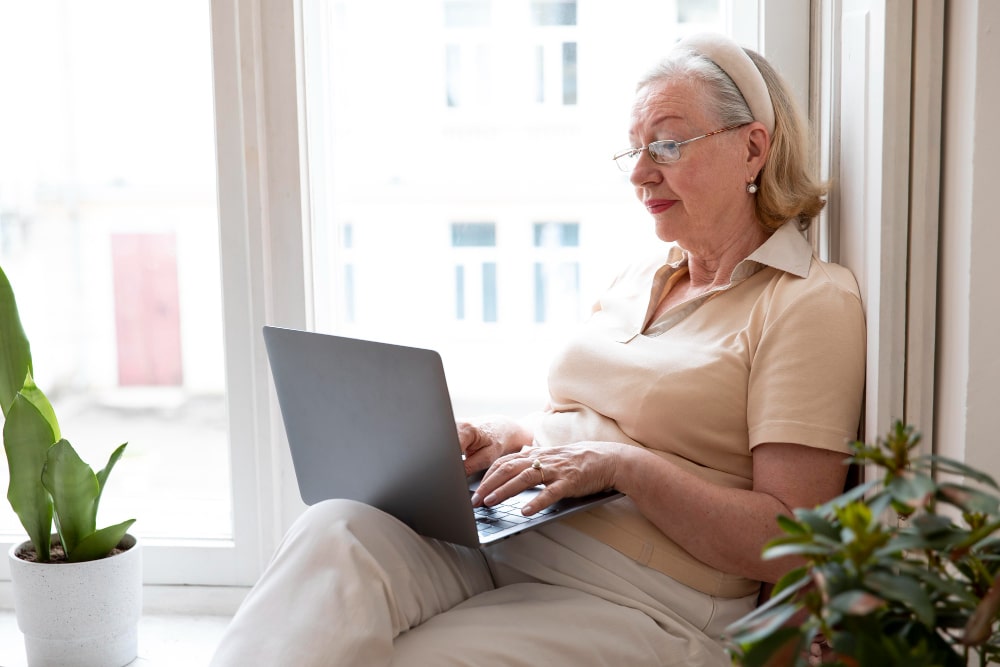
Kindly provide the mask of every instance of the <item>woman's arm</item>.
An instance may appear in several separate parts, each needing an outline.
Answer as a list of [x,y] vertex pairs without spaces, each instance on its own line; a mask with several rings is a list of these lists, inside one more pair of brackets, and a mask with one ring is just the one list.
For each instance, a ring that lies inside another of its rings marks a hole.
[[790,443],[764,443],[753,449],[753,490],[744,490],[721,487],[706,481],[643,449],[628,446],[618,450],[614,487],[630,497],[640,511],[664,533],[696,558],[720,570],[753,579],[773,582],[799,563],[791,558],[764,561],[760,555],[765,544],[780,534],[776,519],[779,514],[791,516],[794,508],[811,507],[829,500],[842,491],[847,472],[844,454]]
[[[752,579],[774,582],[798,563],[793,558],[764,561],[760,555],[765,544],[780,533],[776,519],[779,514],[791,516],[794,508],[815,506],[841,493],[847,473],[844,454],[795,444],[766,442],[753,449],[753,490],[734,489],[708,482],[643,448],[612,442],[583,442],[561,446],[523,449],[497,459],[482,481],[473,502],[492,505],[544,481],[544,489],[524,512],[529,515],[564,497],[576,497],[614,487],[628,496],[646,518],[691,555],[719,570]],[[541,470],[531,466],[538,459]]]

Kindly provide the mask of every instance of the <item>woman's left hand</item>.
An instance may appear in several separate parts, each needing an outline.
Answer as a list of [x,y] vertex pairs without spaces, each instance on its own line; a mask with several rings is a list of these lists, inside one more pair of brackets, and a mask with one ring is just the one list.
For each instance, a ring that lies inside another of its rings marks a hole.
[[580,442],[572,444],[552,447],[525,446],[521,451],[498,458],[488,469],[472,499],[474,505],[494,505],[528,488],[542,484],[544,488],[532,502],[523,508],[524,515],[531,515],[563,498],[583,496],[614,488],[618,461],[624,444],[608,442]]

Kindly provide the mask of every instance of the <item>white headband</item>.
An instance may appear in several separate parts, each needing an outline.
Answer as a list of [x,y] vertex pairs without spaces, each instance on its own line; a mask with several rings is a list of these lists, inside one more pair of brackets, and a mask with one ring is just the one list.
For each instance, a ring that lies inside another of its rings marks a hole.
[[675,48],[687,49],[710,59],[731,78],[738,88],[747,104],[754,119],[764,124],[769,134],[773,136],[775,123],[773,105],[765,80],[759,70],[743,48],[730,39],[720,34],[704,33],[685,38],[678,43]]

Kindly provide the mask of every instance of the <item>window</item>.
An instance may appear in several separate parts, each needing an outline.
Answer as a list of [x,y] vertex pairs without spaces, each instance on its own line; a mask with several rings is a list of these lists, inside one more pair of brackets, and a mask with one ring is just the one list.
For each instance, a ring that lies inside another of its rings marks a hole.
[[579,247],[579,225],[575,223],[534,223],[534,246],[539,257],[534,264],[535,286],[535,323],[576,322],[580,315],[580,263],[575,249]]
[[486,323],[497,322],[497,264],[494,256],[496,244],[496,226],[492,223],[454,223],[451,227],[452,246],[456,249],[455,255],[456,267],[455,275],[456,285],[456,319],[463,321],[478,314],[478,321]]
[[[224,376],[209,11],[206,6],[188,3],[184,6],[109,0],[98,3],[2,3],[0,16],[0,144],[0,260],[14,287],[26,332],[32,344],[36,381],[53,401],[64,435],[96,471],[117,445],[130,442],[101,499],[101,525],[137,517],[133,532],[147,540],[230,540],[233,534]],[[0,503],[0,534],[18,537],[24,532],[6,502]],[[7,488],[7,466],[0,466],[0,487]]]

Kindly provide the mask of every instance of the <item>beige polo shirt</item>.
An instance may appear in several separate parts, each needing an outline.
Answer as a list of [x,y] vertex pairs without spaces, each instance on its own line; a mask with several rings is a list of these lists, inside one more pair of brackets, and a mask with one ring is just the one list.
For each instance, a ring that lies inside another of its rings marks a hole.
[[[688,267],[685,253],[674,246],[666,257],[632,266],[620,275],[600,301],[598,310],[552,364],[549,377],[550,407],[538,424],[535,438],[541,446],[588,440],[612,441],[641,446],[717,485],[745,489],[753,488],[752,449],[763,442],[783,442],[846,452],[858,429],[865,373],[865,321],[856,281],[845,267],[819,261],[794,223],[785,224],[735,269],[729,284],[671,309],[647,325],[666,283]],[[656,528],[625,498],[565,520],[571,525],[639,561],[707,594],[735,598],[755,592],[759,583],[712,568],[694,558]]]

